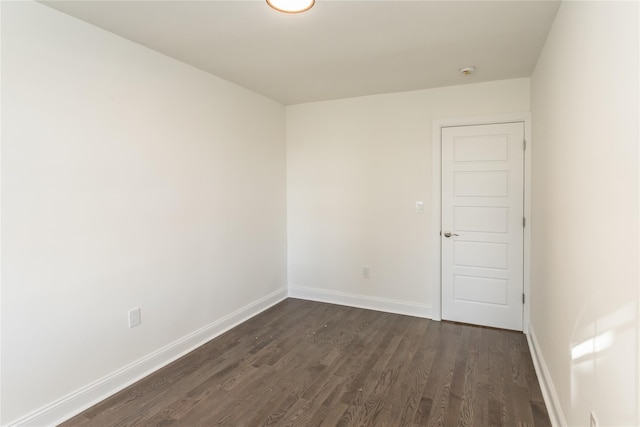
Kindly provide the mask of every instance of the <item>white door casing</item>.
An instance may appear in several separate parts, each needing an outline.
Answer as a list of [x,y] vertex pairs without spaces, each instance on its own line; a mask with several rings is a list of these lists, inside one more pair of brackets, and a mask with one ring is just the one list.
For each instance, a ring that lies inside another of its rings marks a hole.
[[523,331],[523,257],[524,123],[504,123],[442,128],[442,185],[441,189],[442,205],[441,269],[442,281],[442,319]]

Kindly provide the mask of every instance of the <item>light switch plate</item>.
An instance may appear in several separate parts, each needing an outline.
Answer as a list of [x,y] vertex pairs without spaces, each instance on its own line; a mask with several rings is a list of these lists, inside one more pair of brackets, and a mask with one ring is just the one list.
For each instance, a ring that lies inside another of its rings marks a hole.
[[129,328],[132,328],[137,326],[140,325],[141,321],[141,311],[140,307],[136,307],[136,308],[129,310],[128,315],[129,324]]
[[365,266],[365,267],[362,268],[362,277],[366,279],[369,279],[370,277],[370,268]]
[[423,214],[424,212],[424,202],[422,201],[416,201],[416,212],[419,214]]

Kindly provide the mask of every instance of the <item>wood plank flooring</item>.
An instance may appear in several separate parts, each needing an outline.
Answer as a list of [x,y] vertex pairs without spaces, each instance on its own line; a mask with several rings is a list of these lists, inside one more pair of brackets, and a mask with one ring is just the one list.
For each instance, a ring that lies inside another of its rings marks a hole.
[[550,422],[535,373],[525,336],[521,333],[424,319],[294,299],[287,299],[155,373],[62,424],[66,427],[85,426],[487,426],[549,426]]

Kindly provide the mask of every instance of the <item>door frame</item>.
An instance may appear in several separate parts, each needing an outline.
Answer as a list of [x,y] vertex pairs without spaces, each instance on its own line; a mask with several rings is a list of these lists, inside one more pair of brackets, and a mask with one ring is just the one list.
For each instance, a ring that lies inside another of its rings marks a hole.
[[523,332],[528,334],[530,313],[531,261],[531,231],[533,222],[531,216],[531,154],[533,145],[531,135],[531,114],[526,112],[507,114],[437,119],[432,120],[432,201],[431,205],[432,220],[431,225],[432,235],[430,273],[429,278],[432,285],[431,293],[434,297],[433,312],[433,320],[442,320],[442,313],[441,236],[442,190],[441,186],[442,138],[442,129],[446,127],[523,122],[524,126],[524,135],[526,142],[526,149],[524,153],[524,215],[526,219],[526,225],[524,229],[523,268],[523,283],[525,298],[525,303],[523,309]]

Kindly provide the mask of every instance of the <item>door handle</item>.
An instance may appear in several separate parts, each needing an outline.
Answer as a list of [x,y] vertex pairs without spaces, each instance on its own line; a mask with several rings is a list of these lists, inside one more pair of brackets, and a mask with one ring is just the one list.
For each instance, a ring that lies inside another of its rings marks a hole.
[[444,231],[443,234],[445,238],[449,238],[453,236],[459,236],[458,234],[452,233],[449,231]]

